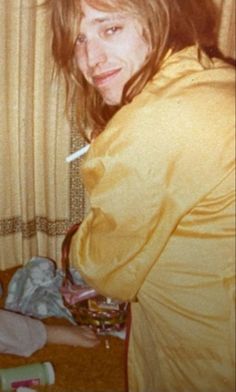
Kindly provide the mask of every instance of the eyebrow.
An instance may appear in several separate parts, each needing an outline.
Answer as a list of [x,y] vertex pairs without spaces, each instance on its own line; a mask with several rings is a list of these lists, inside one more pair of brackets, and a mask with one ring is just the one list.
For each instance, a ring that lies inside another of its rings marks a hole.
[[108,22],[112,22],[117,20],[124,19],[124,17],[123,16],[119,14],[120,15],[116,15],[105,17],[98,17],[91,20],[91,23],[94,24],[100,24]]
[[101,23],[109,21],[115,19],[114,17],[102,17],[98,18],[95,18],[94,21],[95,23],[99,22],[97,23]]

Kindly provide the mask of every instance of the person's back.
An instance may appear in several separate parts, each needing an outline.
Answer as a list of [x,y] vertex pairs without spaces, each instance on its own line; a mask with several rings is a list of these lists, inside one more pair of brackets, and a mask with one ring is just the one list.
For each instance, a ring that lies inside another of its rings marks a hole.
[[[156,260],[148,274],[143,277],[144,281],[137,294],[137,303],[132,306],[132,332],[130,338],[129,360],[132,365],[129,375],[131,391],[162,391],[166,392],[181,391],[228,392],[234,390],[234,296],[235,197],[234,186],[235,176],[234,121],[234,70],[217,60],[213,63],[208,58],[203,59],[204,69],[197,60],[197,49],[192,47],[176,54],[168,59],[153,81],[144,90],[130,108],[136,116],[131,115],[127,126],[127,113],[124,121],[128,129],[142,128],[142,135],[136,135],[135,148],[137,170],[139,174],[141,196],[145,211],[156,202],[156,212],[145,213],[145,221],[140,208],[136,207],[150,243],[142,252],[142,261],[148,264],[149,260]],[[144,146],[143,142],[149,136],[152,141],[152,148]],[[122,127],[122,110],[116,121]],[[138,165],[150,168],[148,172],[140,169]],[[128,295],[135,290],[131,285]],[[143,162],[140,155],[146,157]]]

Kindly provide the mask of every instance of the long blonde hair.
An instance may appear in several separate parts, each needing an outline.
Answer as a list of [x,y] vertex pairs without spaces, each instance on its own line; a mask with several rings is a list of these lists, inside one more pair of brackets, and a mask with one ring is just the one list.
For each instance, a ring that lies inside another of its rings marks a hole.
[[52,41],[52,51],[58,71],[63,73],[66,81],[67,91],[67,105],[76,100],[78,108],[78,121],[86,128],[96,129],[101,131],[112,116],[119,108],[132,100],[143,88],[148,81],[156,74],[165,55],[170,48],[174,52],[194,44],[203,49],[210,48],[216,45],[216,11],[211,0],[86,0],[90,6],[103,11],[111,11],[124,10],[130,12],[142,22],[145,38],[152,49],[144,66],[129,80],[124,89],[121,105],[117,107],[110,107],[104,103],[101,97],[95,89],[87,83],[74,61],[74,46],[78,31],[79,20],[81,13],[80,0],[46,0],[45,5],[51,14],[51,25],[53,34]]

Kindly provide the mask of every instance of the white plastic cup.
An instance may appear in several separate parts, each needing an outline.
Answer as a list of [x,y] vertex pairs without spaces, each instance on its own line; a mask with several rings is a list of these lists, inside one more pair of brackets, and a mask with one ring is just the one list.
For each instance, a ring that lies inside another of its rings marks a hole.
[[18,388],[23,387],[36,387],[40,385],[50,385],[55,383],[55,374],[53,366],[50,362],[46,362],[42,363],[38,363],[32,364],[11,368],[0,369],[0,391],[14,391]]

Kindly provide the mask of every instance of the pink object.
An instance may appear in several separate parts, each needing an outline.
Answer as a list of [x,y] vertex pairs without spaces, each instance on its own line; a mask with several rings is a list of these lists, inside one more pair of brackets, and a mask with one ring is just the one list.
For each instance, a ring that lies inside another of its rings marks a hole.
[[61,288],[61,292],[65,300],[68,304],[73,305],[77,303],[77,302],[81,302],[88,299],[96,297],[97,295],[96,291],[92,288],[79,286],[70,284],[72,285],[68,285]]

